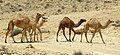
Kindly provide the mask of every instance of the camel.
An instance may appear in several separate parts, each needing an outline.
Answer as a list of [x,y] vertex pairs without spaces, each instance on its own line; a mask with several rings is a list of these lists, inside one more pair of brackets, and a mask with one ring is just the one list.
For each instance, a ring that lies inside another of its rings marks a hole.
[[[62,21],[59,23],[59,27],[57,33],[56,41],[58,42],[58,35],[60,30],[62,29],[63,30],[63,34],[66,39],[66,40],[71,42],[71,29],[74,33],[73,27],[77,27],[80,26],[83,22],[87,22],[86,21],[85,19],[80,19],[80,21],[76,24],[70,19],[68,17],[64,17]],[[69,28],[69,41],[67,38],[65,34],[65,28]]]
[[[80,42],[82,42],[82,36],[86,31],[87,33],[87,30],[85,26],[86,25],[82,25],[82,26],[72,28],[74,29],[74,35],[72,39],[73,42],[76,34],[81,34],[81,38]],[[88,43],[89,43],[88,38],[85,36]]]
[[[7,43],[6,39],[7,41],[7,36],[9,33],[10,31],[12,35],[12,33],[15,25],[16,26],[24,29],[22,32],[22,34],[25,34],[27,29],[29,26],[30,19],[26,16],[20,16],[20,18],[16,17],[14,17],[19,19],[13,19],[9,21],[7,30],[5,39],[5,43]],[[12,37],[12,38],[14,42],[15,44],[16,42],[13,36]],[[28,42],[27,36],[26,39]],[[23,26],[23,24],[24,24],[24,25]]]
[[[41,28],[46,21],[47,23],[47,19],[49,19],[45,17],[41,17],[37,24],[35,25],[37,26],[33,26],[32,33],[34,33],[34,41],[35,41],[36,29],[39,29],[37,30],[41,33],[39,33],[41,42],[42,40],[42,33],[40,29],[40,26]],[[37,36],[37,40],[38,42],[38,38]],[[38,34],[37,33],[37,35],[38,35]]]
[[[34,33],[34,38],[35,38],[35,34],[36,34],[36,28],[39,30],[40,33],[41,33],[41,31],[40,28],[37,28],[37,26],[39,24],[39,22],[45,22],[45,20],[44,20],[45,18],[43,17],[44,16],[44,14],[39,14],[38,12],[36,18],[34,21],[30,21],[29,28],[28,28],[28,31],[30,36],[30,42],[32,42],[32,36],[31,35]],[[21,42],[23,42],[21,38]],[[31,32],[32,29],[32,32]],[[30,32],[31,32],[31,33]],[[42,35],[42,34],[41,35]]]
[[[28,43],[28,41],[26,31],[29,30],[31,25],[30,24],[30,18],[29,20],[28,16],[24,16],[22,15],[18,17],[16,17],[13,19],[9,21],[7,30],[5,39],[5,43],[7,43],[7,40],[6,42],[8,34],[11,33],[12,35],[14,27],[15,26],[19,28],[22,28],[23,29],[22,34],[21,42],[23,42],[22,39],[24,34]],[[37,15],[35,21],[37,22],[41,16],[41,14],[37,13]],[[13,36],[12,37],[12,38],[14,42],[15,44],[16,42]]]
[[[102,26],[102,24],[96,18],[92,18],[86,23],[87,24],[78,28],[76,28],[76,30],[74,30],[76,33],[75,34],[79,34],[80,33],[81,34],[81,39],[80,42],[82,42],[82,34],[85,33],[86,39],[88,43],[88,39],[87,39],[87,32],[88,30],[93,33],[93,35],[92,38],[91,38],[90,43],[92,43],[92,41],[94,37],[96,32],[99,32],[100,35],[103,42],[104,44],[106,43],[104,41],[102,36],[101,29],[104,29],[107,28],[108,25],[109,25],[110,23],[113,23],[114,21],[109,20],[105,23],[105,25]],[[74,37],[71,39],[74,40],[75,35],[74,35]],[[91,30],[90,28],[92,28]],[[79,31],[78,30],[79,30]],[[78,32],[77,31],[78,31]]]

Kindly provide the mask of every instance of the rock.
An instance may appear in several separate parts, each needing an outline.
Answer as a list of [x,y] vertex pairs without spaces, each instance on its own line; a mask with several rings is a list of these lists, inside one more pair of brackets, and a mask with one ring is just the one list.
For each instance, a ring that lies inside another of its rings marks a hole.
[[29,44],[26,48],[35,48],[31,45],[33,44]]

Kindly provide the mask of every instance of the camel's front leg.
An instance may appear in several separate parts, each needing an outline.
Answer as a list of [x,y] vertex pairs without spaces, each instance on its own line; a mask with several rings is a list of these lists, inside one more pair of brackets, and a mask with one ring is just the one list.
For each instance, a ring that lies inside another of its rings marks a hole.
[[81,38],[80,42],[82,42],[82,37],[83,33],[81,33]]
[[71,43],[71,27],[69,30],[69,40]]
[[87,30],[85,33],[86,41],[89,43],[87,36]]
[[99,33],[104,44],[105,44],[105,40],[104,42],[101,31]]
[[73,42],[74,40],[74,38],[76,34],[74,32],[74,35],[72,39]]
[[36,28],[38,29],[40,33],[39,32],[40,38],[41,42],[42,40],[42,33],[40,29],[41,28]]

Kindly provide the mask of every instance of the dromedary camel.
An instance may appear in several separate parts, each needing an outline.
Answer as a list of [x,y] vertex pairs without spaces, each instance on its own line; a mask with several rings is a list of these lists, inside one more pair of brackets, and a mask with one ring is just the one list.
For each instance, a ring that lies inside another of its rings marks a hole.
[[[35,41],[36,29],[38,29],[39,32],[40,32],[39,35],[40,35],[40,40],[42,41],[42,33],[40,29],[40,27],[42,27],[45,22],[47,22],[47,20],[48,18],[42,16],[36,25],[33,24],[32,33],[34,33],[34,41]],[[38,36],[37,36],[37,41],[40,41],[38,40]],[[38,35],[38,34],[37,34]]]
[[[30,27],[30,18],[29,20],[28,16],[21,16],[17,17],[13,18],[15,19],[10,20],[10,23],[9,21],[8,26],[5,39],[5,43],[7,43],[6,39],[7,41],[7,35],[11,32],[12,35],[14,27],[15,26],[23,29],[22,33],[22,37],[23,37],[24,34],[28,43],[28,41],[26,32]],[[41,17],[41,14],[37,13],[37,16],[36,21],[40,19],[39,18]],[[13,35],[12,37],[15,44],[17,42],[15,41]],[[22,38],[21,37],[21,39],[22,42]]]
[[[87,32],[87,30],[85,26],[86,25],[81,26],[72,28],[74,29],[74,35],[72,39],[73,42],[76,34],[81,34],[81,38],[80,42],[82,42],[82,37],[83,33]],[[87,36],[85,36],[88,43],[89,43]]]
[[[6,39],[7,41],[7,36],[9,33],[10,31],[12,35],[14,27],[14,24],[16,26],[24,29],[22,33],[23,34],[27,33],[26,32],[26,30],[29,26],[30,19],[26,16],[22,16],[20,17],[21,18],[15,17],[19,19],[14,19],[10,20],[10,22],[8,24],[7,33],[6,34],[5,43],[7,43]],[[15,41],[13,35],[12,37],[15,44],[17,42]],[[28,42],[27,36],[26,39]],[[23,26],[23,24],[24,24],[24,25]]]
[[[87,43],[88,41],[87,36],[87,32],[88,30],[93,33],[93,35],[90,42],[92,43],[92,40],[96,32],[100,32],[99,33],[104,44],[105,44],[105,43],[102,36],[101,29],[105,29],[110,23],[113,23],[113,21],[109,20],[106,22],[104,26],[102,26],[100,22],[95,18],[91,18],[87,23],[85,26],[78,26],[80,27],[75,30],[73,31],[77,32],[75,34],[77,34],[82,33],[81,36],[81,40],[80,40],[82,43],[82,35],[84,32],[86,37]],[[75,35],[74,36],[72,39],[73,41],[75,36]],[[93,30],[90,29],[91,27],[92,29]]]
[[[35,33],[38,22],[39,24],[39,19],[43,19],[44,18],[40,18],[44,16],[44,14],[40,14],[38,12],[34,21],[30,21],[28,30],[27,31],[29,32],[30,38],[31,43],[32,42],[32,38],[31,34],[33,34],[33,31]],[[23,42],[22,39],[21,37],[21,42]],[[31,31],[32,29],[32,33],[30,33]]]
[[[85,19],[80,19],[80,21],[76,24],[70,19],[68,17],[64,17],[62,21],[59,23],[59,27],[57,33],[56,41],[58,42],[58,35],[60,30],[62,29],[63,30],[63,34],[66,39],[66,40],[71,42],[71,29],[74,33],[73,27],[77,27],[80,26],[83,22],[87,22],[86,21]],[[65,34],[65,28],[69,28],[69,41],[67,38]]]

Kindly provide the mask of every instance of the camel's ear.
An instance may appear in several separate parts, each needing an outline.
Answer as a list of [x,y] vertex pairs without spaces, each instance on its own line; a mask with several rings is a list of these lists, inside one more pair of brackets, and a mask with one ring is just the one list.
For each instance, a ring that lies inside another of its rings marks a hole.
[[84,19],[80,19],[81,21],[86,22],[86,20]]
[[41,14],[41,16],[44,16],[44,14]]
[[38,13],[37,13],[37,15],[42,15]]

